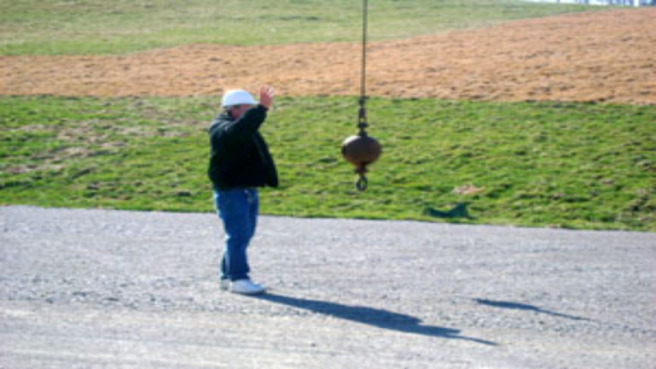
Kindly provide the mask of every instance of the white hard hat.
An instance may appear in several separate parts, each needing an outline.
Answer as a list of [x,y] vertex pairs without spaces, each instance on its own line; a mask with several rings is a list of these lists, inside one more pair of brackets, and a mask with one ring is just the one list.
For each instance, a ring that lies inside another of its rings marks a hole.
[[223,95],[222,102],[222,107],[227,107],[237,105],[256,105],[257,103],[253,96],[249,92],[242,90],[229,90]]

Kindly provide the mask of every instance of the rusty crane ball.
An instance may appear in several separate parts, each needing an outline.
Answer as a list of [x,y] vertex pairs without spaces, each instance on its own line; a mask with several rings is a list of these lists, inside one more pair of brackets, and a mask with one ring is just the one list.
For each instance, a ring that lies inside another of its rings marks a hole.
[[342,144],[342,154],[346,160],[355,166],[355,171],[360,177],[356,185],[359,190],[366,190],[367,184],[367,180],[364,175],[367,171],[367,165],[374,163],[380,156],[382,152],[382,148],[379,142],[374,138],[365,134],[359,134],[348,137]]
[[360,177],[356,184],[357,189],[361,191],[366,190],[368,183],[365,174],[367,171],[367,165],[374,163],[380,156],[382,152],[382,146],[376,139],[368,135],[364,129],[365,123],[361,125],[360,130],[358,134],[346,138],[342,145],[341,152],[346,160],[355,166],[355,171]]

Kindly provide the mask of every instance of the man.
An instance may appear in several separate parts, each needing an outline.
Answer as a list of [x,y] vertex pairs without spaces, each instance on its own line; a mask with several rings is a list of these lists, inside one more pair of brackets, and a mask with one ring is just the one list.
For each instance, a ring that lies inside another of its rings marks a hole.
[[278,181],[276,168],[266,143],[259,131],[273,102],[274,92],[271,87],[262,87],[259,92],[259,104],[251,94],[243,90],[232,90],[225,93],[222,99],[223,112],[214,119],[209,130],[211,150],[208,174],[214,186],[214,199],[217,212],[223,223],[226,236],[221,268],[221,288],[235,293],[251,295],[264,293],[266,288],[252,281],[249,276],[250,269],[247,256],[247,248],[251,239],[255,233],[259,208],[258,187],[278,187]]

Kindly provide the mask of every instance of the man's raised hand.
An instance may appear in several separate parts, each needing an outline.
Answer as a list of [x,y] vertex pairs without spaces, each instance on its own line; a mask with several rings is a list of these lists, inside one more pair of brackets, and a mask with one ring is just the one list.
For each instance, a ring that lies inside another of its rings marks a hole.
[[275,95],[275,92],[273,88],[268,86],[265,86],[260,88],[259,97],[259,104],[263,106],[268,109],[270,108],[273,102],[273,99]]

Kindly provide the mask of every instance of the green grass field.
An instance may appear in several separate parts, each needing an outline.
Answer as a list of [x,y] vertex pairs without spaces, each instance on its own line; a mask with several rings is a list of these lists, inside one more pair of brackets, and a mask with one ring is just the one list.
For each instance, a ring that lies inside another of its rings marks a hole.
[[[458,102],[374,99],[370,103],[370,133],[384,143],[384,155],[370,170],[370,191],[359,194],[353,187],[354,174],[338,153],[342,139],[355,132],[356,105],[353,98],[281,98],[263,130],[279,166],[282,183],[280,190],[266,190],[262,198],[263,213],[307,217],[344,217],[390,219],[443,220],[454,222],[603,229],[656,230],[656,200],[654,196],[654,160],[656,108],[650,107],[584,104]],[[44,206],[186,211],[212,211],[211,190],[205,173],[208,160],[207,126],[216,111],[216,98],[190,98],[94,99],[88,98],[21,97],[0,99],[2,115],[2,173],[0,177],[0,204],[30,204]],[[460,204],[466,204],[469,214],[441,214]]]
[[[191,0],[183,1],[161,0],[136,1],[132,0],[60,0],[56,1],[26,0],[16,1],[0,0],[0,55],[34,54],[117,54],[191,43],[216,43],[242,45],[310,42],[359,41],[361,22],[361,1],[348,0]],[[370,0],[369,23],[371,40],[401,38],[465,28],[485,27],[510,20],[539,17],[570,12],[599,10],[599,7],[586,7],[578,5],[538,4],[515,0]]]
[[[372,99],[369,104],[370,132],[385,145],[382,159],[371,168],[369,192],[359,193],[353,189],[354,173],[338,152],[343,138],[356,132],[356,98],[330,97],[282,98],[278,102],[264,130],[279,166],[283,188],[264,191],[262,209],[267,214],[310,217],[349,217],[599,229],[656,230],[654,107],[585,104],[450,102],[445,101]],[[180,211],[212,211],[211,189],[205,174],[208,158],[207,124],[216,112],[218,97],[159,98],[155,97],[111,99],[48,97],[0,97],[0,204]],[[117,54],[190,43],[265,44],[300,42],[356,41],[360,38],[360,1],[245,0],[135,1],[120,0],[0,1],[0,55],[39,54]],[[372,39],[400,38],[466,28],[483,27],[511,20],[601,8],[495,0],[387,0],[370,2],[370,33]]]

